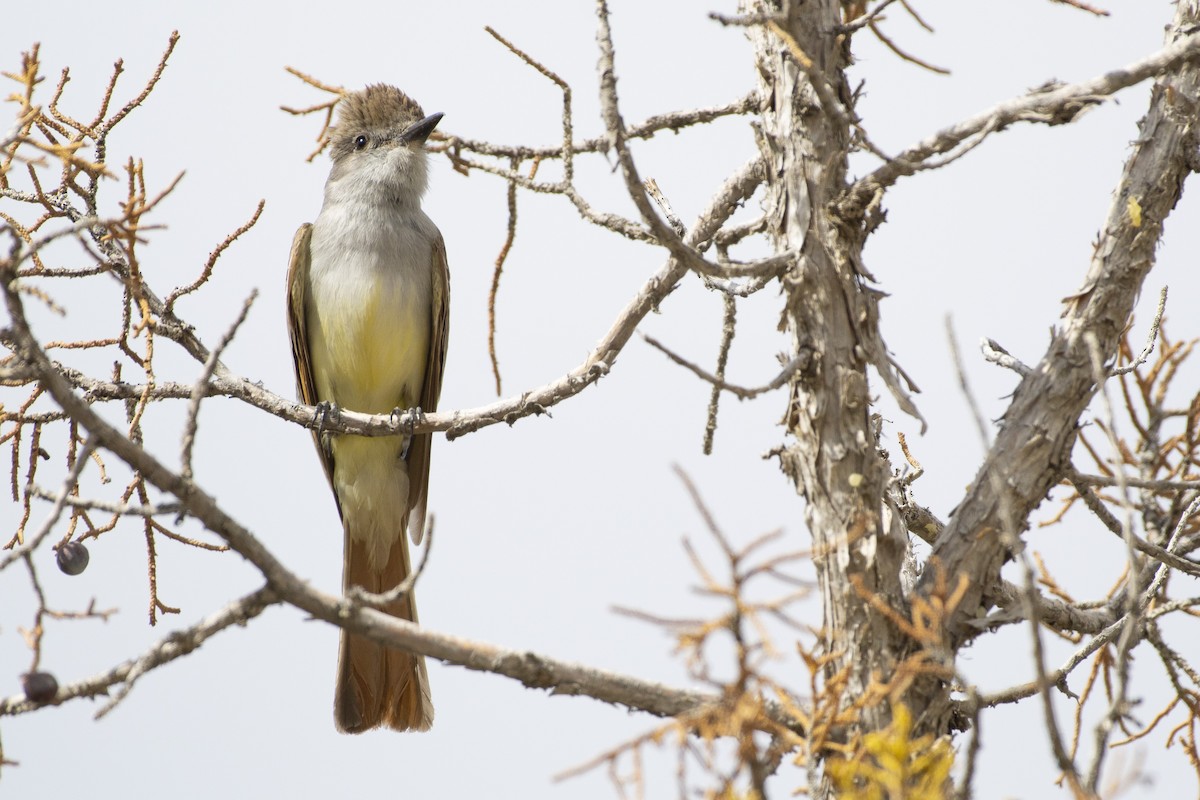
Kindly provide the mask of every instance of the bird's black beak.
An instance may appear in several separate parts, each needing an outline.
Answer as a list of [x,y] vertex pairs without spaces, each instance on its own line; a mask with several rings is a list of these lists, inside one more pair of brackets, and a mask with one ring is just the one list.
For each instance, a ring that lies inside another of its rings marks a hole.
[[405,129],[398,137],[398,141],[403,144],[416,143],[424,143],[436,127],[444,115],[440,112],[428,116]]

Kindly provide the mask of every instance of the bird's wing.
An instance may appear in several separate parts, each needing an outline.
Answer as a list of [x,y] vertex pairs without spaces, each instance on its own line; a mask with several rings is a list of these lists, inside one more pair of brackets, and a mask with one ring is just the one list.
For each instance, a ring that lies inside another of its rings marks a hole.
[[[316,405],[319,401],[313,376],[308,337],[306,310],[311,259],[310,248],[312,225],[306,222],[298,230],[294,238],[290,254],[287,280],[288,306],[287,318],[299,397],[307,405]],[[312,432],[327,479],[332,489],[333,461],[331,449],[315,428]]]
[[[448,338],[449,272],[444,241],[439,233],[432,246],[432,305],[430,346],[419,407],[425,412],[436,412],[441,391]],[[410,504],[409,531],[414,543],[419,545],[423,537],[427,504],[427,495],[432,434],[426,433],[414,437],[409,447],[408,460],[410,488],[415,494]]]

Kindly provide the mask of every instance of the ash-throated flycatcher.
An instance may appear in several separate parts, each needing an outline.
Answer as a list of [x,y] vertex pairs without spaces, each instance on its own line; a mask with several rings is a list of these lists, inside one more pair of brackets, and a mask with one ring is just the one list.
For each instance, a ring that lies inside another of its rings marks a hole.
[[[288,278],[290,334],[300,395],[305,402],[367,413],[387,413],[399,409],[437,410],[448,334],[449,277],[443,236],[419,206],[428,181],[425,142],[443,115],[425,116],[418,104],[393,86],[374,85],[340,100],[337,120],[329,134],[333,164],[324,192],[324,203],[315,223],[301,225],[292,245]],[[358,586],[370,592],[386,592],[411,574],[407,532],[419,544],[425,522],[431,435],[365,437],[316,433],[314,437],[321,462],[335,495],[344,530],[344,587]],[[396,730],[427,730],[434,719],[424,658],[342,632],[334,717],[340,732],[357,733],[383,725]],[[411,592],[387,610],[392,615],[416,622],[417,615]]]

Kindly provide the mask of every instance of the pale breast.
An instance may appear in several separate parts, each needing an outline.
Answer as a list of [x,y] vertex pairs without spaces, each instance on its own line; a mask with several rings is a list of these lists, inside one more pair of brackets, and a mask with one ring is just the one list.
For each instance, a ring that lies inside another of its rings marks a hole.
[[432,291],[432,238],[427,231],[433,224],[418,210],[403,213],[374,205],[351,207],[341,204],[325,207],[313,226],[309,302],[307,313],[310,351],[318,396],[345,409],[379,414],[418,405],[430,346]]

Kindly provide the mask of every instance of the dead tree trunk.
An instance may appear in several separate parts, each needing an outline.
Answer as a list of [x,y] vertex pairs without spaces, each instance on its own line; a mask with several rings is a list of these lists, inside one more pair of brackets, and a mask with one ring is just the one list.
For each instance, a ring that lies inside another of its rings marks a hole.
[[[867,367],[878,362],[883,352],[876,329],[876,292],[868,286],[860,255],[865,237],[861,224],[849,224],[835,214],[834,203],[846,187],[847,164],[853,136],[852,103],[844,71],[849,59],[848,38],[837,33],[842,6],[834,0],[747,2],[741,6],[746,15],[775,15],[775,22],[748,28],[755,51],[763,103],[759,142],[767,166],[768,184],[765,205],[776,252],[797,254],[796,264],[783,281],[786,306],[780,324],[790,335],[792,354],[806,366],[793,378],[786,421],[789,439],[778,452],[782,468],[803,497],[823,601],[823,646],[834,658],[826,671],[826,680],[845,680],[844,698],[868,698],[873,681],[890,679],[904,644],[898,628],[864,598],[872,597],[898,610],[904,607],[900,576],[907,551],[907,534],[884,500],[889,470],[877,447],[871,419]],[[862,709],[862,724],[869,730],[885,724],[891,715],[885,702]],[[892,372],[884,357],[883,370]]]

